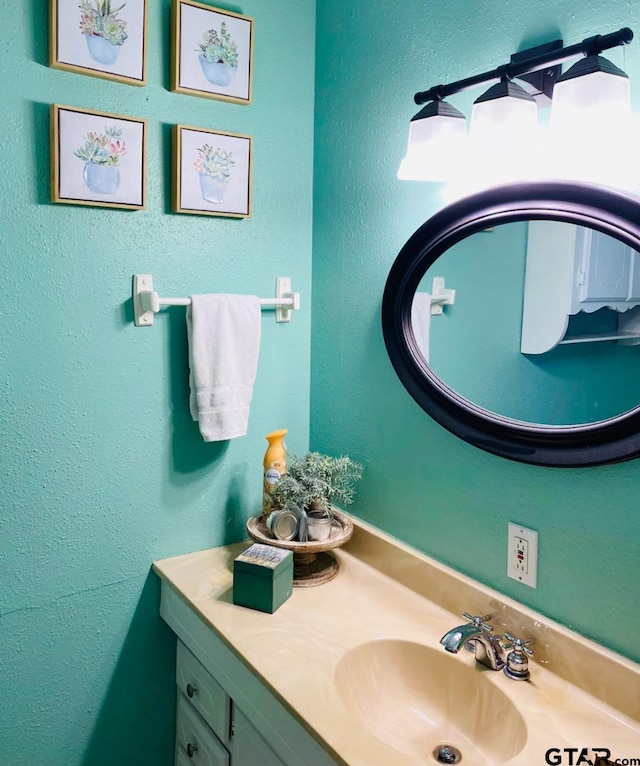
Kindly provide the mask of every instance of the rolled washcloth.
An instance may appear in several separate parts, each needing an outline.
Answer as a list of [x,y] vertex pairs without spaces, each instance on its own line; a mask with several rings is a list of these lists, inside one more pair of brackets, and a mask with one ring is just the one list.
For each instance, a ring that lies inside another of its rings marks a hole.
[[226,440],[246,434],[259,353],[261,330],[261,310],[258,296],[225,294],[192,295],[186,314],[190,371],[190,408],[193,419],[198,422],[203,439],[208,442]]

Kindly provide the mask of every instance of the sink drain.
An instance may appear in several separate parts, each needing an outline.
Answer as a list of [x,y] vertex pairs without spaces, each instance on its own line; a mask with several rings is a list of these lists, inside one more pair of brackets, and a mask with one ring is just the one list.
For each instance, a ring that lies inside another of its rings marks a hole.
[[437,762],[445,764],[458,764],[462,758],[461,752],[453,746],[448,744],[443,744],[436,747],[433,752],[433,757]]

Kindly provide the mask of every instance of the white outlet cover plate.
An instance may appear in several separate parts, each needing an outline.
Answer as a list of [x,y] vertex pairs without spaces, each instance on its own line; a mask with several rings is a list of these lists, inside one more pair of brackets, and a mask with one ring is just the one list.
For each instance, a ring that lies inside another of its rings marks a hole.
[[[517,524],[509,522],[508,527],[508,566],[507,573],[509,577],[533,588],[537,588],[538,541],[538,532]],[[526,554],[522,562],[517,555],[519,541],[523,541]]]

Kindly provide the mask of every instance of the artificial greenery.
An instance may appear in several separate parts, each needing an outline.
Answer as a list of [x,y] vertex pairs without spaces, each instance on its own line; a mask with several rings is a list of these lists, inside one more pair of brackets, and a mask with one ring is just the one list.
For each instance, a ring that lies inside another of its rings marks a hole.
[[287,453],[287,472],[277,483],[276,494],[282,507],[290,509],[296,508],[305,510],[314,509],[330,510],[332,502],[345,505],[353,502],[355,485],[362,475],[363,466],[345,456],[335,458],[316,452],[308,452],[303,458]]

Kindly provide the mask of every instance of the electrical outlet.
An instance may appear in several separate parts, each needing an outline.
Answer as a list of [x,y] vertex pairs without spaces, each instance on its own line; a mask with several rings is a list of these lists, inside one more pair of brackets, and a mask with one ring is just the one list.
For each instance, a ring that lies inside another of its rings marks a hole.
[[538,539],[538,532],[513,523],[508,523],[508,576],[533,588],[537,587]]

